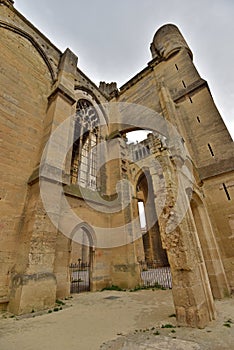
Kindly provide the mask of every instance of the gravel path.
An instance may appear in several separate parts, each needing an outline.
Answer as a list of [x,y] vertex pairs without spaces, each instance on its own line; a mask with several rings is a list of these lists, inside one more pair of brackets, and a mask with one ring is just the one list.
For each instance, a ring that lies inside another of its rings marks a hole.
[[73,299],[67,301],[63,309],[57,312],[45,312],[40,315],[34,313],[23,317],[15,317],[11,318],[9,314],[0,315],[0,350],[7,350],[97,350],[101,349],[124,350],[163,349],[174,350],[197,350],[201,349],[218,350],[234,349],[234,324],[229,322],[230,328],[223,325],[225,321],[234,321],[234,298],[216,302],[218,314],[217,320],[212,322],[205,330],[182,328],[161,328],[168,324],[176,326],[175,317],[170,317],[174,312],[171,290],[144,290],[135,292],[123,292],[109,291],[74,295]]

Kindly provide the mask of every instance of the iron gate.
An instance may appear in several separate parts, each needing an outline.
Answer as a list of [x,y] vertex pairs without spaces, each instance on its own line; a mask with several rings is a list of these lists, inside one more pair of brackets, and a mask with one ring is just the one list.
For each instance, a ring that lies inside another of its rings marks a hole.
[[70,266],[70,279],[71,283],[70,292],[73,293],[79,293],[87,291],[90,291],[90,263],[84,262],[83,263],[81,259],[78,259],[78,263],[71,263]]
[[141,260],[140,264],[141,268],[141,278],[144,286],[155,286],[156,284],[161,286],[165,288],[171,289],[172,287],[172,282],[171,271],[169,266],[159,267],[156,262],[142,262]]

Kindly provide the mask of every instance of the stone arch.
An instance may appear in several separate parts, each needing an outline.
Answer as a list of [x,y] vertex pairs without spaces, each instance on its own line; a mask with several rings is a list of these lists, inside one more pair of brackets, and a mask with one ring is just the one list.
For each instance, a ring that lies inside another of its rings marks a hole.
[[[70,238],[70,258],[69,260],[71,265],[79,260],[80,267],[85,266],[86,271],[85,275],[86,283],[88,283],[86,286],[86,291],[94,289],[94,280],[95,258],[96,236],[95,232],[91,226],[87,222],[83,222],[75,226],[71,233]],[[76,241],[75,236],[78,231],[79,233],[79,239],[80,240]],[[78,250],[75,252],[74,250]]]
[[55,82],[56,78],[56,75],[53,69],[45,52],[36,40],[28,33],[17,27],[4,22],[0,21],[0,28],[6,29],[23,37],[31,43],[37,51],[44,61],[50,73],[52,81],[52,83]]
[[[88,88],[81,85],[75,85],[75,89],[76,91],[78,90],[82,91],[86,93],[91,96],[96,103],[100,109],[100,110],[102,113],[105,120],[106,124],[108,124],[108,120],[107,115],[103,107],[101,102],[97,97],[93,91]],[[88,98],[88,96],[85,97]]]
[[134,182],[134,183],[138,183],[141,177],[144,176],[144,172],[148,172],[149,170],[149,168],[144,166],[144,167],[139,168],[137,172],[136,173],[133,178]]
[[[71,278],[70,271],[69,267],[72,262],[72,257],[73,242],[82,244],[82,235],[79,236],[79,240],[75,236],[78,231],[82,232],[83,230],[86,234],[88,239],[89,259],[89,269],[90,287],[92,291],[93,286],[93,282],[94,259],[96,243],[96,235],[93,229],[87,222],[82,222],[75,226],[71,232],[69,238],[64,235],[59,231],[56,242],[55,256],[54,269],[54,273],[56,277],[57,283],[57,287],[56,298],[62,298],[67,297],[70,293],[70,286]],[[79,256],[76,257],[79,258],[81,257]]]
[[206,207],[202,199],[197,192],[193,192],[190,204],[195,226],[196,228],[202,251],[209,279],[212,292],[214,298],[218,299],[223,297],[230,293],[229,287],[227,281],[226,276],[220,254],[213,230]]
[[137,197],[138,201],[142,201],[144,206],[146,223],[145,232],[142,232],[142,237],[144,252],[145,261],[154,263],[155,267],[169,266],[166,250],[162,248],[162,244],[160,230],[158,223],[157,213],[154,202],[154,196],[155,190],[153,186],[152,178],[148,167],[143,168],[139,169],[135,177],[136,199]]
[[94,250],[97,245],[97,241],[95,232],[93,228],[86,222],[83,222],[75,226],[70,235],[71,240],[74,240],[75,235],[77,232],[78,231],[82,229],[83,230],[84,230],[88,237],[89,241],[89,246],[93,248]]

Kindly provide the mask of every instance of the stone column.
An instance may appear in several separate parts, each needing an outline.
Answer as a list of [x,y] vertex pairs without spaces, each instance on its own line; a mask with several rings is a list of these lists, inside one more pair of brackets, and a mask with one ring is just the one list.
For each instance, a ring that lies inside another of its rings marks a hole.
[[132,199],[133,194],[129,180],[129,167],[126,152],[126,144],[119,134],[114,139],[110,140],[108,150],[111,161],[108,165],[109,176],[111,183],[110,189],[115,192],[117,184],[121,206],[111,217],[110,230],[114,228],[120,231],[121,240],[119,242],[118,246],[111,248],[110,253],[111,256],[109,262],[111,265],[111,278],[112,284],[117,285],[123,288],[132,288],[140,284],[140,272],[139,265],[137,261],[137,256],[135,243],[136,225],[139,229],[139,223],[137,219],[137,224],[134,224],[133,206]]
[[151,169],[152,180],[155,189],[157,189],[155,201],[155,207],[158,214],[159,225],[162,241],[163,248],[167,250],[167,253],[172,275],[173,286],[172,290],[178,325],[204,328],[215,316],[214,304],[203,256],[197,241],[197,234],[196,230],[192,224],[193,220],[191,213],[187,209],[189,205],[182,178],[183,174],[182,167],[177,164],[182,161],[174,156],[172,157],[166,149],[154,153],[157,158],[158,168]]
[[[62,184],[69,182],[69,159],[65,167],[65,171],[61,166],[62,161],[67,152],[67,147],[71,131],[69,126],[62,128],[62,137],[54,138],[49,147],[44,150],[45,145],[52,135],[54,130],[66,119],[73,114],[73,106],[75,99],[73,94],[76,70],[77,59],[71,51],[67,50],[61,57],[57,82],[56,82],[48,99],[48,106],[45,124],[44,138],[42,142],[41,153],[43,155],[40,166],[36,168],[28,182],[29,188],[22,226],[17,259],[17,263],[11,277],[12,285],[9,306],[9,311],[19,314],[40,310],[53,306],[56,298],[57,282],[55,271],[58,272],[56,255],[58,254],[56,247],[58,228],[52,224],[50,219],[52,217],[58,222],[61,214],[60,199],[62,195]],[[48,216],[48,208],[44,209],[44,204],[41,197],[41,191],[43,185],[44,191],[44,195],[50,203],[50,218]],[[66,270],[65,276],[67,281],[68,268],[66,258],[63,265],[59,268]],[[40,183],[39,180],[39,169],[41,172]],[[67,258],[70,253],[67,247]]]

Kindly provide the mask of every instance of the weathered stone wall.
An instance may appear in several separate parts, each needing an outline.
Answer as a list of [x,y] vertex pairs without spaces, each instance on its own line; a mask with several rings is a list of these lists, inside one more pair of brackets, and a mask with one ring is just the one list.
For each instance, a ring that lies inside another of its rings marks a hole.
[[[139,73],[121,88],[118,96],[113,99],[118,102],[136,103],[152,109],[162,115],[170,123],[174,125],[184,141],[190,156],[198,171],[197,184],[203,184],[204,194],[204,201],[210,215],[209,219],[202,215],[203,227],[199,226],[196,210],[187,214],[183,220],[178,226],[178,232],[174,235],[180,237],[182,246],[188,246],[185,250],[191,251],[194,261],[198,259],[197,265],[201,267],[197,270],[188,263],[190,257],[182,257],[184,249],[179,252],[179,240],[175,245],[178,257],[181,253],[181,260],[171,256],[169,247],[168,254],[174,280],[175,303],[178,307],[179,318],[182,322],[184,312],[187,322],[197,322],[193,316],[185,315],[189,310],[182,311],[181,306],[187,303],[185,299],[181,302],[176,295],[181,280],[191,283],[191,292],[194,296],[194,309],[192,313],[200,313],[195,306],[197,302],[203,304],[201,313],[203,320],[197,321],[206,323],[205,314],[207,312],[214,316],[212,297],[210,293],[210,286],[215,297],[221,297],[228,294],[233,286],[233,247],[231,243],[233,239],[232,233],[233,229],[232,221],[233,205],[232,183],[234,178],[233,159],[233,142],[227,130],[215,105],[206,82],[200,77],[192,61],[192,53],[180,37],[176,28],[171,43],[166,46],[164,40],[169,32],[174,31],[173,26],[166,26],[158,31],[162,40],[161,44],[155,37],[152,46],[153,59],[143,71]],[[180,275],[180,270],[186,269],[187,263],[191,268],[191,281],[188,282],[189,274]],[[202,286],[197,282],[200,278],[207,289],[205,295],[201,295]],[[187,241],[186,231],[194,236],[193,243]],[[172,200],[165,212],[174,210]],[[178,184],[174,183],[174,189],[166,189],[170,192],[176,191]],[[136,126],[139,126],[139,115],[135,115]],[[159,217],[161,234],[163,234],[163,224]],[[201,234],[201,230],[206,230],[206,239]],[[123,125],[121,132],[126,132],[127,128]],[[170,150],[176,157],[176,148]],[[166,247],[165,241],[163,237],[163,246]],[[200,293],[200,301],[196,300]],[[182,265],[178,268],[177,263]],[[171,175],[173,179],[173,169]]]
[[[176,29],[172,42],[171,52],[169,47],[163,49],[163,42],[161,53],[154,54],[154,58],[143,71],[139,73],[121,88],[118,96],[113,99],[118,102],[136,103],[150,108],[158,113],[163,114],[167,121],[175,126],[183,139],[191,157],[198,170],[200,178],[204,183],[203,187],[206,195],[205,200],[207,204],[212,226],[221,251],[222,259],[224,263],[230,286],[233,288],[233,267],[231,262],[233,258],[233,240],[231,231],[233,207],[233,190],[234,172],[233,167],[234,161],[233,156],[234,145],[229,133],[216,107],[206,82],[200,76],[193,63],[191,51],[184,44],[183,40],[178,40],[177,45],[178,33]],[[230,198],[229,200],[223,188],[223,182],[228,190]],[[166,27],[163,27],[162,33],[158,32],[160,37],[166,35]],[[140,117],[136,115],[136,126]],[[168,30],[173,32],[173,25]]]
[[8,295],[8,288],[11,272],[17,263],[15,259],[24,215],[25,200],[27,196],[28,187],[27,182],[35,167],[39,161],[39,154],[40,144],[43,133],[43,120],[45,116],[47,105],[47,96],[50,89],[51,81],[50,73],[45,63],[37,51],[28,40],[18,34],[0,27],[1,37],[1,43],[0,58],[1,62],[0,81],[1,85],[0,98],[2,144],[1,149],[1,229],[1,237],[0,252],[1,256],[0,279],[0,297],[4,297]]
[[[208,210],[211,221],[213,223],[213,227],[217,242],[219,246],[221,254],[222,259],[225,269],[230,286],[233,291],[234,287],[234,275],[233,277],[234,262],[233,257],[234,245],[233,241],[234,237],[234,228],[233,224],[234,216],[233,200],[234,196],[234,176],[232,171],[227,173],[204,180],[204,191],[208,207]],[[224,190],[223,183],[226,187],[230,198],[229,200]]]

